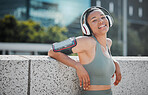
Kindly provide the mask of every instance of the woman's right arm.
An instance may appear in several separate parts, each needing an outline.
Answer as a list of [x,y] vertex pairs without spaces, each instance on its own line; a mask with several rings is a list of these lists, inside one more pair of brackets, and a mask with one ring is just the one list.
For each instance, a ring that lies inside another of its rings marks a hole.
[[68,56],[60,52],[55,52],[51,49],[48,53],[48,57],[49,56],[59,61],[68,66],[75,68],[79,79],[80,87],[82,87],[82,80],[83,82],[83,87],[84,89],[88,89],[89,84],[90,86],[90,81],[89,76],[87,72],[80,62],[76,62],[76,61],[72,59]]
[[59,52],[55,52],[51,49],[48,53],[48,57],[49,56],[63,63],[68,66],[72,67],[76,69],[76,65],[79,64],[74,60],[69,57],[63,53]]
[[[80,62],[76,62],[76,61],[72,59],[68,56],[63,53],[59,52],[55,52],[51,49],[48,53],[48,57],[49,56],[59,61],[68,66],[75,68],[79,79],[80,85],[81,88],[82,86],[82,81],[83,83],[83,87],[84,89],[88,89],[88,88],[90,84],[90,80],[89,76],[87,72]],[[72,49],[73,53],[77,53],[84,52],[88,49],[90,48],[88,47],[92,45],[88,44],[89,43],[91,43],[91,40],[87,38],[83,38],[79,37],[78,39],[77,37],[77,45]],[[87,44],[88,46],[86,46]]]

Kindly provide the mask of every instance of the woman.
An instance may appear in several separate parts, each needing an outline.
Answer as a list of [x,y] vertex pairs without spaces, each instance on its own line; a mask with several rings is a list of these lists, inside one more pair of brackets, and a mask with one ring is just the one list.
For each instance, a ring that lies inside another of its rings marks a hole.
[[82,95],[112,95],[111,86],[111,77],[113,77],[115,72],[116,78],[114,85],[118,85],[121,79],[120,67],[119,66],[118,62],[112,59],[111,55],[109,52],[112,44],[112,40],[108,38],[107,37],[107,33],[109,29],[111,26],[110,18],[108,18],[107,14],[106,16],[102,10],[103,10],[107,11],[104,8],[100,7],[92,7],[88,9],[82,14],[81,21],[81,25],[82,31],[85,36],[77,37],[76,39],[77,45],[71,48],[71,50],[73,53],[77,53],[79,57],[79,62],[77,62],[69,57],[65,54],[61,52],[54,52],[52,48],[48,53],[48,57],[49,56],[56,59],[61,62],[76,69],[77,74],[80,82],[80,87],[82,87],[82,81],[83,83],[83,88]]

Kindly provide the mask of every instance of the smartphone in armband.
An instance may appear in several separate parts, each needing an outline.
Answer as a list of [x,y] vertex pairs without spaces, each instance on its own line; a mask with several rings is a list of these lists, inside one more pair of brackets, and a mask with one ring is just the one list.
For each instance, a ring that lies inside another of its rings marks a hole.
[[72,52],[73,54],[72,49],[72,48],[76,46],[77,45],[77,41],[76,41],[75,37],[72,37],[68,39],[63,41],[54,43],[52,44],[52,48],[54,52],[61,52],[67,55],[71,54]]

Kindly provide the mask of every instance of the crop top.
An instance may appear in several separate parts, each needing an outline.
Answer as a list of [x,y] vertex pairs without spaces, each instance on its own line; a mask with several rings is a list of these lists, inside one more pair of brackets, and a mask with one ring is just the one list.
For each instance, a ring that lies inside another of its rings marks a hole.
[[[97,41],[96,46],[96,51],[94,60],[90,63],[88,64],[83,65],[84,69],[85,68],[89,75],[90,79],[90,85],[111,85],[111,78],[115,71],[115,63],[114,65],[113,60],[110,53],[110,58],[106,57],[103,53],[101,48],[101,44],[95,39],[97,38],[93,38]],[[107,44],[107,48],[108,50],[108,46]]]

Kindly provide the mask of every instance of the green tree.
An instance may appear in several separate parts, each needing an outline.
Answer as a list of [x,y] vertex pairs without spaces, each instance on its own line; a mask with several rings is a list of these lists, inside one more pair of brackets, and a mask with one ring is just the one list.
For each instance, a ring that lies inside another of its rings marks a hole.
[[18,31],[20,31],[19,34],[20,39],[18,40],[21,42],[44,42],[40,39],[42,38],[42,35],[44,35],[44,31],[45,29],[40,26],[40,24],[35,22],[31,20],[26,20],[28,21],[19,21],[18,24]]
[[128,38],[127,36],[128,40],[127,38],[128,42],[128,55],[133,56],[138,55],[142,55],[144,51],[144,48],[142,43],[138,34],[138,31],[135,30],[131,28],[129,28],[128,31]]
[[118,41],[118,25],[119,21],[118,23],[117,19],[114,19],[114,23],[112,27],[110,28],[109,29],[108,33],[108,37],[112,39],[112,45],[111,49],[113,57],[114,56],[121,56],[122,54],[123,47],[122,49],[123,46],[122,43],[123,45],[122,41]]
[[23,21],[17,21],[14,16],[8,15],[7,15],[2,19],[0,19],[0,42],[21,42],[38,43],[51,43],[64,40],[65,39],[67,39],[67,37],[62,33],[67,32],[67,28],[66,27],[52,26],[48,27],[47,29],[44,27],[40,25],[41,24],[31,20]]
[[141,41],[142,44],[144,49],[143,54],[143,55],[147,56],[148,54],[148,43],[147,45],[148,41],[148,36],[147,38],[148,34],[148,25],[143,26],[141,29],[140,27],[139,34]]
[[57,42],[67,39],[67,35],[66,37],[63,33],[67,32],[67,28],[65,27],[53,26],[49,26],[45,35],[44,40],[49,43]]
[[19,31],[17,31],[17,20],[13,17],[15,16],[7,15],[2,19],[0,19],[0,41],[3,42],[16,42],[18,39],[18,35]]

